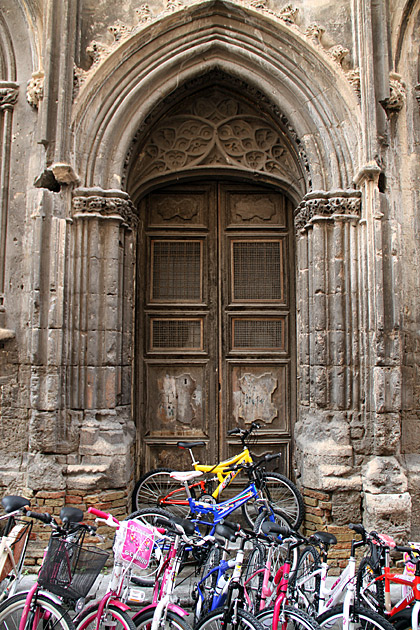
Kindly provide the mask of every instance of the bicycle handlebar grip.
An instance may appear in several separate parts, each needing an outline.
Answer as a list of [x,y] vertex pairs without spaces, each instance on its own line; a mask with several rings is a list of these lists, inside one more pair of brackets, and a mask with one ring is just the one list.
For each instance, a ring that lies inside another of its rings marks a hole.
[[97,509],[93,507],[89,507],[88,510],[88,512],[96,516],[96,517],[101,518],[107,520],[109,516],[109,514]]
[[413,548],[409,546],[400,545],[396,545],[395,548],[396,551],[410,553],[408,554],[420,555],[420,550]]
[[274,460],[272,459],[280,458],[281,456],[281,452],[273,454],[267,454],[265,457],[265,461],[267,461],[268,462]]
[[357,524],[349,523],[348,527],[354,531],[362,536],[365,536],[365,529],[363,525],[361,524]]
[[228,436],[237,434],[241,432],[241,429],[239,428],[233,428],[235,429],[228,430],[227,433]]
[[26,516],[40,521],[46,524],[50,524],[52,521],[52,517],[50,514],[46,513],[39,513],[29,510],[26,511]]

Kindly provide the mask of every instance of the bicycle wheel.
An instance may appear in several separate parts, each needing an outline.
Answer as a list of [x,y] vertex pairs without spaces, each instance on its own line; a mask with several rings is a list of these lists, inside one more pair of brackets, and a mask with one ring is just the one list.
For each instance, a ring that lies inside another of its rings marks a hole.
[[[112,604],[109,604],[104,610],[100,621],[98,630],[112,628],[112,630],[135,630],[135,625],[128,614]],[[96,630],[97,626],[97,618],[99,603],[97,603],[82,611],[75,619],[76,630]]]
[[380,613],[383,613],[385,606],[385,598],[384,581],[375,581],[375,577],[378,573],[374,568],[369,557],[366,557],[361,560],[357,573],[356,590],[356,595],[360,603],[360,605],[374,610]]
[[[349,622],[351,625],[352,630],[394,630],[393,625],[378,613],[374,611],[358,606],[352,606],[350,612],[350,617]],[[321,627],[330,630],[342,630],[343,626],[343,605],[338,605],[320,615],[317,619]]]
[[248,556],[245,561],[246,565],[244,576],[244,582],[246,593],[249,599],[246,598],[246,603],[251,613],[256,614],[259,609],[261,599],[264,576],[264,571],[266,556],[265,549],[262,544],[257,541],[254,541],[254,547]]
[[[273,472],[264,472],[264,481],[263,492],[275,511],[277,509],[286,516],[293,528],[298,529],[302,523],[304,518],[305,512],[303,497],[297,487],[286,476]],[[246,502],[242,507],[243,514],[249,525],[253,527],[258,516],[261,510],[261,507],[257,500],[253,499]]]
[[[316,620],[304,611],[300,610],[288,605],[284,605],[280,612],[279,627],[282,630],[320,630],[320,626]],[[257,615],[257,619],[261,622],[265,630],[271,629],[273,620],[274,607],[270,607],[262,611]]]
[[[26,627],[31,630],[75,630],[75,627],[70,617],[64,608],[42,595],[37,594],[29,611]],[[0,606],[0,630],[18,630],[26,599],[26,593],[19,593],[4,601]]]
[[[149,564],[147,568],[143,569],[137,566],[133,566],[131,579],[134,584],[141,586],[153,586],[158,572],[169,546],[168,540],[155,540],[155,547],[151,555]],[[155,525],[155,521],[156,517],[167,520],[169,523],[174,515],[168,511],[158,508],[146,508],[135,512],[129,515],[125,520],[136,520],[147,526]]]
[[[165,624],[161,623],[159,625],[159,630],[163,629],[168,630],[168,629],[179,630],[192,630],[192,628],[185,618],[173,611],[167,610]],[[154,612],[153,608],[148,610],[141,611],[133,616],[133,621],[137,629],[143,629],[150,630]]]
[[[272,557],[272,566],[271,570],[273,575],[275,575],[279,569],[285,562],[287,553],[287,545],[280,542],[275,547]],[[274,517],[264,512],[259,515],[254,526],[254,532],[260,533],[262,524],[265,520],[275,520],[275,522],[282,526],[290,527],[289,523],[283,518],[285,517],[275,512]],[[295,570],[298,563],[298,559],[299,555],[298,548],[292,550],[291,575]]]
[[263,630],[263,627],[259,621],[249,612],[240,608],[237,609],[237,619],[235,624],[233,612],[229,613],[227,623],[224,623],[225,611],[223,608],[218,608],[202,618],[195,627],[194,630],[229,630],[233,628],[236,630]]
[[[185,518],[189,515],[190,511],[188,503],[188,498],[184,486],[169,476],[173,469],[167,468],[160,468],[151,471],[142,476],[135,486],[132,495],[132,512],[151,507],[158,507],[166,509],[180,517]],[[192,487],[191,494],[194,498],[194,490]]]
[[220,550],[217,546],[213,545],[210,549],[203,566],[200,583],[199,585],[201,593],[197,589],[196,594],[196,603],[194,611],[194,618],[196,622],[202,617],[209,612],[217,580],[218,573],[216,570],[205,579],[208,574],[211,570],[219,565],[221,557]]
[[316,548],[312,546],[307,546],[299,557],[296,570],[291,576],[289,584],[293,599],[297,602],[299,608],[306,610],[310,615],[316,615],[321,578],[319,573],[312,575],[320,569],[321,561],[319,553]]

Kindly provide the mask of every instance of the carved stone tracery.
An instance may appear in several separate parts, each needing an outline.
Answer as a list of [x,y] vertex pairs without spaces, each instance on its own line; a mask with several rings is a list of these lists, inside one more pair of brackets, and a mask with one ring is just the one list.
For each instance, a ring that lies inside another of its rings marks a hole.
[[157,125],[139,150],[133,165],[131,177],[140,177],[145,180],[164,173],[205,166],[220,165],[254,171],[262,171],[289,180],[300,181],[301,171],[286,135],[276,128],[269,118],[256,114],[255,110],[245,102],[220,89],[213,89],[190,100],[187,104],[183,101],[175,106],[164,120]]

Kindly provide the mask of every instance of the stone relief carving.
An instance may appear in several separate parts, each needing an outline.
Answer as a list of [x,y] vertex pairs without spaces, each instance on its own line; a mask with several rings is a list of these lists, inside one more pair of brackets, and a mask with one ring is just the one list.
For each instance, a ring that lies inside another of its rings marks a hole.
[[137,216],[135,213],[134,208],[127,194],[122,191],[116,190],[88,189],[79,188],[74,191],[72,202],[73,210],[73,216],[81,216],[88,214],[98,214],[105,218],[112,216],[119,215],[126,224],[134,227],[137,223]]
[[139,7],[140,8],[135,9],[136,17],[137,15],[138,23],[139,25],[143,25],[146,23],[151,21],[153,17],[151,10],[148,4],[144,4]]
[[309,25],[306,29],[305,33],[306,37],[316,45],[317,45],[321,44],[321,40],[323,33],[324,35],[325,30],[323,27],[317,24],[314,23]]
[[406,97],[406,85],[399,74],[395,73],[390,73],[389,85],[390,89],[390,96],[380,102],[388,116],[399,112],[404,105]]
[[30,81],[28,82],[26,96],[28,102],[33,108],[38,108],[39,103],[43,98],[43,91],[45,75],[44,76],[44,71],[40,70],[40,71],[33,73]]
[[355,92],[360,102],[361,97],[361,93],[360,72],[360,68],[357,68],[346,72],[346,75],[347,79]]
[[159,397],[158,414],[163,421],[177,421],[186,424],[191,424],[196,417],[197,406],[201,404],[201,397],[197,387],[197,382],[188,372],[177,376],[167,374],[158,381],[159,393]]
[[205,97],[199,97],[177,106],[171,113],[170,123],[164,121],[154,130],[145,143],[133,168],[133,175],[146,179],[167,172],[193,167],[220,164],[271,173],[290,179],[291,174],[298,181],[300,172],[286,140],[268,119],[264,121],[257,117],[251,108],[222,92],[217,90]]
[[304,229],[315,216],[330,217],[334,215],[348,215],[356,217],[360,217],[361,209],[361,191],[349,189],[347,190],[338,190],[326,192],[324,191],[314,191],[308,194],[297,208],[294,215],[295,227],[297,231]]
[[[160,107],[167,113],[170,109],[172,102],[175,108],[178,102],[184,102],[189,97],[191,90],[197,91],[201,88],[205,91],[209,83],[227,85],[259,105],[260,110],[269,112],[281,126],[280,134],[284,134],[286,140],[297,154],[300,164],[303,168],[307,186],[310,190],[312,184],[309,163],[304,147],[296,131],[287,118],[269,98],[257,88],[246,83],[240,79],[231,76],[227,77],[225,73],[218,69],[214,69],[208,74],[192,79],[179,88],[176,95],[171,95],[161,103]],[[143,145],[147,140],[142,138],[144,129],[152,129],[161,117],[161,109],[157,108],[145,121],[134,137],[126,157],[124,165],[124,174],[122,180],[123,187],[127,189],[127,174],[129,170],[131,179],[136,155],[143,150]],[[221,163],[221,159],[215,151],[209,154],[209,158],[214,159],[213,164]],[[143,179],[143,174],[136,170],[135,177]],[[255,115],[255,109],[249,110]],[[302,187],[302,196],[306,193]],[[261,120],[261,113],[257,118]]]
[[17,86],[9,84],[4,82],[0,82],[0,110],[12,110],[14,106],[17,101],[19,91]]
[[277,409],[272,402],[272,396],[278,385],[277,379],[270,373],[266,373],[259,376],[249,373],[245,373],[238,381],[240,391],[234,392],[234,415],[236,422],[240,422],[251,423],[257,420],[261,420],[265,423],[270,424],[278,415]]
[[157,213],[161,216],[164,221],[169,221],[177,217],[185,221],[191,221],[192,218],[197,216],[199,212],[199,205],[192,200],[193,199],[185,198],[178,199],[166,197],[156,202]]
[[234,205],[233,213],[236,218],[242,221],[252,221],[253,219],[257,219],[268,222],[276,213],[276,209],[274,203],[265,197],[253,196],[252,199],[252,205],[250,205],[250,201],[248,196],[245,195],[236,201]]

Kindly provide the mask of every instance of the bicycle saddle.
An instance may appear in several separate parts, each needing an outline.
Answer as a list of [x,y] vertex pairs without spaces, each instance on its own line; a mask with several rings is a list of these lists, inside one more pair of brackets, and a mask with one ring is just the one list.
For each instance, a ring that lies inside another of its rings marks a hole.
[[337,542],[337,538],[332,534],[327,532],[321,531],[319,531],[314,533],[311,537],[312,538],[317,542],[326,545],[336,544]]
[[204,441],[200,441],[188,442],[180,441],[178,442],[177,443],[177,447],[185,449],[189,449],[200,446],[205,446],[205,442]]
[[187,472],[179,471],[174,471],[170,473],[170,476],[180,482],[184,482],[189,481],[194,478],[202,475],[203,473],[200,471],[185,471]]
[[20,496],[9,495],[11,496],[5,496],[1,501],[1,503],[6,512],[9,513],[20,509],[25,506],[30,506],[30,501]]
[[66,506],[61,509],[60,514],[60,518],[63,523],[80,523],[83,519],[83,512],[78,508]]

